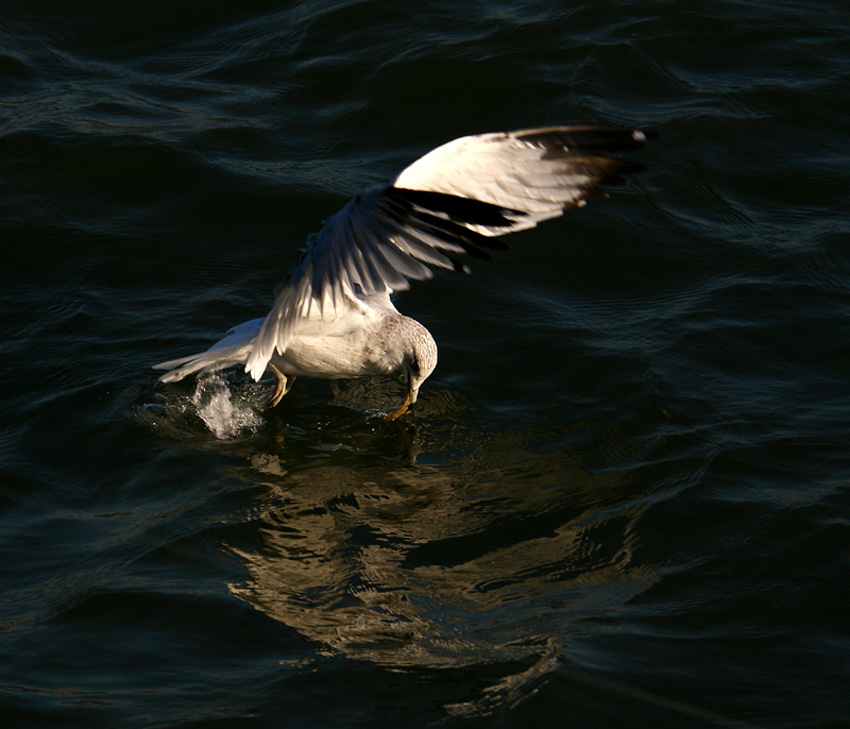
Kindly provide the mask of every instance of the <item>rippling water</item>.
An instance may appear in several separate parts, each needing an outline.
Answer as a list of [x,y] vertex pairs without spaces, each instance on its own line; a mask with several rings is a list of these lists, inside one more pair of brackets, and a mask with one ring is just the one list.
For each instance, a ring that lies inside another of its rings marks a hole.
[[[0,509],[0,721],[12,727],[595,727],[670,726],[840,727],[849,724],[850,387],[847,364],[850,327],[850,46],[850,11],[837,2],[489,2],[400,4],[367,0],[129,3],[37,0],[0,14],[0,224],[3,248]],[[262,315],[306,236],[364,186],[386,180],[419,155],[461,134],[570,122],[648,126],[661,135],[635,157],[649,168],[631,187],[510,241],[514,248],[494,264],[476,262],[473,276],[442,275],[398,297],[397,306],[429,327],[440,345],[440,363],[412,416],[387,424],[379,417],[400,398],[393,383],[300,381],[275,411],[262,409],[270,386],[229,371],[157,387],[150,364],[205,348],[234,323]]]

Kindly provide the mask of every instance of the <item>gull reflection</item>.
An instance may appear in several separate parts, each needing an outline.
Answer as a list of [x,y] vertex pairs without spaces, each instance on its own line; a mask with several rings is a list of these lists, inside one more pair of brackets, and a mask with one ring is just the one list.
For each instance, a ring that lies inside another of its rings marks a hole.
[[[320,458],[284,460],[284,451],[250,455],[250,476],[266,488],[258,516],[261,547],[251,551],[233,549],[245,562],[249,578],[244,583],[231,585],[232,592],[319,646],[320,651],[366,660],[394,669],[463,667],[473,664],[501,665],[497,680],[472,702],[451,707],[453,713],[481,713],[488,706],[522,699],[557,663],[567,641],[586,618],[597,618],[644,589],[654,580],[651,571],[633,561],[643,491],[628,472],[589,473],[582,465],[588,454],[578,447],[539,452],[542,433],[499,433],[479,440],[454,460],[437,465],[397,465],[342,449]],[[419,437],[418,448],[427,451],[427,436]]]

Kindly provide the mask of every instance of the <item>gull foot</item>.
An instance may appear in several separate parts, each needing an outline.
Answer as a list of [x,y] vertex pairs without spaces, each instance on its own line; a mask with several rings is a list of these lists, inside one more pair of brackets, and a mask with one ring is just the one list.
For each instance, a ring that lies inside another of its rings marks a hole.
[[282,399],[290,390],[295,380],[295,376],[288,376],[284,374],[275,366],[269,363],[268,368],[276,375],[276,381],[274,389],[270,395],[267,402],[268,407],[272,408],[278,405]]

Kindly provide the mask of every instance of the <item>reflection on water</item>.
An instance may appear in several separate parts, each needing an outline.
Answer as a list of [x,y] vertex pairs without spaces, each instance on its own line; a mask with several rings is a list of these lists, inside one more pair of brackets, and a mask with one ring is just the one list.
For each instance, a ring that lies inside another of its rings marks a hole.
[[231,592],[316,645],[320,654],[362,660],[396,671],[447,671],[472,668],[486,675],[471,696],[446,708],[452,715],[481,716],[530,696],[562,662],[572,638],[600,629],[601,620],[657,579],[653,570],[633,557],[640,540],[638,526],[653,484],[642,483],[624,463],[633,462],[629,434],[576,423],[547,429],[482,422],[483,412],[456,392],[433,386],[403,422],[385,423],[381,415],[393,407],[400,393],[396,384],[368,380],[304,386],[275,411],[263,411],[268,384],[246,382],[228,372],[200,377],[192,390],[166,387],[136,406],[136,416],[163,433],[208,444],[210,431],[239,459],[233,474],[262,493],[250,511],[259,546],[225,545],[245,563],[248,579],[229,585]]
[[[453,713],[478,715],[525,698],[557,664],[570,636],[582,631],[582,621],[600,617],[649,585],[654,574],[633,561],[643,489],[626,473],[589,474],[582,466],[582,447],[540,448],[565,434],[534,432],[483,434],[480,429],[455,458],[437,465],[415,465],[415,455],[389,462],[373,456],[382,436],[375,431],[372,446],[353,447],[344,432],[338,450],[316,450],[306,459],[302,443],[280,440],[263,452],[252,452],[240,476],[262,485],[266,494],[256,515],[261,545],[255,549],[228,547],[246,563],[249,579],[229,587],[233,593],[318,645],[321,651],[369,661],[395,670],[444,669],[478,665],[488,667],[489,685],[469,702],[448,707]],[[405,427],[410,447],[423,459],[458,448],[451,423],[419,420]]]

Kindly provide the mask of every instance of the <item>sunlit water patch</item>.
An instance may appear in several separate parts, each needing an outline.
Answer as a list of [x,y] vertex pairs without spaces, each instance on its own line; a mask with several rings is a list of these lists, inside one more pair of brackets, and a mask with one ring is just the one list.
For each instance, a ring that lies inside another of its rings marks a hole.
[[[258,540],[249,548],[228,544],[225,549],[244,561],[249,578],[229,584],[232,593],[317,646],[321,656],[340,656],[397,671],[445,675],[469,669],[486,677],[468,699],[442,707],[452,716],[485,716],[527,698],[573,651],[572,641],[594,631],[591,625],[655,583],[658,575],[633,557],[643,538],[640,522],[646,506],[646,487],[624,472],[590,473],[587,462],[599,463],[597,433],[580,423],[546,431],[532,428],[507,429],[471,422],[481,414],[470,413],[462,430],[450,417],[417,418],[365,428],[339,422],[332,435],[294,429],[253,443],[242,465],[231,469],[231,475],[264,492],[253,515]],[[396,442],[398,456],[389,459],[388,440]],[[335,448],[323,451],[324,438],[334,438]],[[441,462],[446,448],[455,454],[450,463]],[[551,443],[583,442],[550,450]]]

